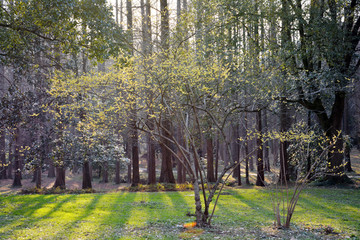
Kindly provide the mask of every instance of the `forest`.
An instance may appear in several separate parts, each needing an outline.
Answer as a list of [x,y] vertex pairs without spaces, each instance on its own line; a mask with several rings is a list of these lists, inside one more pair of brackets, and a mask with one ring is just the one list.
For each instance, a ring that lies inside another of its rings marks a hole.
[[0,0],[0,239],[331,239],[360,239],[360,86],[358,82],[360,75],[360,3],[356,0],[175,0]]

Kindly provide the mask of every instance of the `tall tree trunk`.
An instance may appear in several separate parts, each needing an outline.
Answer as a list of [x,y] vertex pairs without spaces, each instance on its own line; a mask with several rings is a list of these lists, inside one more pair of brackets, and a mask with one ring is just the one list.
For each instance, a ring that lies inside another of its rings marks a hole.
[[41,187],[42,181],[41,177],[42,173],[42,168],[41,166],[37,166],[35,170],[36,176],[36,188],[40,189]]
[[19,150],[20,146],[19,142],[20,134],[20,130],[18,126],[15,131],[14,138],[14,143],[15,147],[14,154],[14,164],[15,168],[13,185],[11,186],[16,187],[20,187],[22,186],[21,181],[22,176],[21,175],[21,166],[19,156],[20,154]]
[[257,140],[257,175],[256,186],[265,186],[264,172],[263,163],[263,152],[262,147],[263,149],[262,136],[262,126],[261,111],[260,109],[257,113],[256,117],[257,127],[258,136],[256,142]]
[[208,182],[215,182],[216,180],[214,174],[214,167],[213,146],[213,139],[209,136],[206,140],[207,158],[207,178]]
[[[0,179],[7,179],[7,171],[6,164],[7,166],[6,157],[6,144],[5,139],[6,141],[6,135],[5,128],[0,128],[0,166],[1,164],[0,173]],[[1,71],[0,73],[1,75]]]
[[104,162],[103,170],[102,179],[103,177],[102,182],[103,183],[107,183],[109,182],[108,171],[108,162]]
[[247,113],[245,113],[245,146],[245,174],[246,184],[249,185],[250,185],[249,176],[249,145],[248,128],[248,124]]
[[[147,135],[148,145],[148,153],[147,157],[148,163],[148,183],[151,184],[155,184],[156,182],[156,166],[155,147],[155,142],[152,137],[150,133]],[[149,124],[149,128],[152,132],[154,129],[154,128],[152,120],[148,120]]]
[[[279,150],[280,156],[280,169],[279,180],[279,184],[286,184],[289,180],[288,159],[288,154],[287,149],[289,145],[288,141],[280,141],[280,152]],[[287,116],[289,115],[287,107],[285,102],[282,101],[280,104],[280,130],[281,134],[285,134],[289,129],[290,125],[290,118]]]
[[[267,172],[271,172],[270,162],[269,155],[269,143],[267,140],[264,144],[264,149],[263,147],[264,153],[264,162],[265,166],[264,170]],[[268,130],[268,125],[267,112],[268,111],[264,110],[264,129],[267,130]]]
[[236,124],[232,126],[232,159],[235,164],[239,164],[235,167],[234,172],[234,177],[237,178],[238,185],[240,186],[241,184],[240,163],[239,165],[240,149],[239,141],[238,140],[240,136],[239,131],[239,125],[237,122]]
[[83,170],[82,185],[82,189],[91,189],[92,187],[91,177],[90,170],[90,164],[88,160],[85,160],[83,163]]
[[161,146],[162,158],[162,162],[160,178],[160,182],[167,183],[175,183],[175,180],[172,169],[172,156],[171,151],[167,148],[171,147],[170,143],[168,139],[170,138],[171,125],[169,120],[165,119],[162,123],[163,128],[162,133],[163,136]]
[[14,154],[13,144],[14,140],[12,137],[9,137],[9,142],[8,157],[9,155],[8,160],[8,170],[7,168],[8,174],[7,173],[8,179],[12,179],[12,177],[13,179],[12,172],[14,168],[13,166],[14,166],[13,162]]
[[121,183],[120,172],[120,160],[116,160],[115,167],[115,181],[114,179],[115,184],[119,184]]

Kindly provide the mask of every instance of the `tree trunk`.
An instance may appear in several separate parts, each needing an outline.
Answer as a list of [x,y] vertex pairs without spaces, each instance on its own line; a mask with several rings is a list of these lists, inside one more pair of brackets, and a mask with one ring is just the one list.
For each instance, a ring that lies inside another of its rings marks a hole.
[[[263,169],[267,172],[271,172],[270,162],[269,155],[269,143],[267,140],[264,144],[264,149],[263,147],[264,153],[264,159],[265,169]],[[268,125],[267,112],[268,111],[264,110],[264,129],[268,130]]]
[[216,141],[216,145],[215,150],[216,148],[215,155],[215,179],[217,182],[218,178],[218,175],[219,161],[220,154],[219,149],[220,151],[219,147],[220,148],[219,136],[217,134]]
[[8,158],[8,175],[7,173],[8,179],[12,179],[13,178],[12,176],[12,172],[14,168],[13,166],[14,166],[13,162],[14,154],[13,144],[13,140],[11,137],[9,140]]
[[166,138],[170,138],[170,134],[169,131],[171,131],[170,121],[166,119],[162,121],[162,125],[164,129],[162,130],[164,138],[163,137],[161,145],[162,157],[162,161],[160,178],[160,182],[165,183],[175,183],[175,180],[172,169],[172,156],[171,152],[168,148],[172,147],[171,146],[169,142]]
[[206,140],[207,158],[207,178],[208,182],[216,182],[216,180],[214,174],[214,165],[213,148],[213,139],[210,137],[209,136]]
[[103,168],[103,172],[102,177],[103,179],[102,178],[102,183],[107,183],[109,182],[108,173],[108,162],[105,162]]
[[262,126],[261,115],[261,111],[260,109],[257,113],[256,117],[257,127],[257,132],[259,135],[257,138],[256,143],[257,141],[257,175],[256,186],[265,186],[264,172],[263,163],[263,152],[262,148],[263,148],[262,138],[261,133],[262,135]]
[[115,171],[115,184],[119,184],[121,183],[120,172],[120,160],[116,160]]
[[132,182],[131,182],[134,187],[140,183],[139,162],[139,151],[138,144],[139,146],[138,139],[138,132],[137,132],[134,120],[132,120],[132,129],[131,144],[132,162],[132,173],[133,175]]
[[54,184],[53,187],[54,188],[66,189],[65,180],[65,170],[63,166],[57,166],[56,169],[56,179]]
[[36,188],[40,189],[42,184],[42,178],[41,180],[42,176],[41,178],[42,173],[42,169],[41,165],[37,167],[35,171],[36,173],[36,182],[35,180],[36,184]]
[[91,189],[92,187],[91,177],[90,170],[90,165],[89,161],[85,160],[84,159],[83,168],[82,185],[82,189]]
[[52,159],[49,159],[49,160],[48,176],[46,177],[50,178],[54,178],[56,176],[55,173],[55,167]]
[[240,166],[239,162],[240,148],[239,142],[238,140],[240,136],[239,133],[239,125],[237,122],[236,124],[232,126],[232,161],[237,165],[234,170],[234,176],[237,180],[239,186],[241,185],[241,181]]
[[250,185],[249,176],[249,147],[248,130],[248,124],[247,113],[245,113],[245,145],[245,155],[246,159],[245,160],[245,164],[246,184],[249,185]]
[[14,138],[15,147],[14,156],[15,169],[14,176],[13,187],[20,187],[22,186],[21,181],[22,176],[21,175],[21,166],[19,156],[20,155],[19,150],[20,147],[19,140],[20,135],[19,137],[20,132],[19,128],[16,128]]
[[[289,145],[288,141],[280,141],[280,152],[279,150],[280,156],[280,165],[279,184],[285,185],[289,180],[288,159],[288,154],[287,149]],[[287,116],[289,115],[287,107],[285,102],[281,101],[280,106],[280,130],[281,134],[285,134],[289,129],[290,125],[290,118]]]
[[6,148],[5,136],[6,138],[5,128],[1,128],[0,131],[0,166],[1,164],[0,173],[0,179],[7,179],[7,173],[6,164],[7,166],[6,159],[6,151],[5,146]]

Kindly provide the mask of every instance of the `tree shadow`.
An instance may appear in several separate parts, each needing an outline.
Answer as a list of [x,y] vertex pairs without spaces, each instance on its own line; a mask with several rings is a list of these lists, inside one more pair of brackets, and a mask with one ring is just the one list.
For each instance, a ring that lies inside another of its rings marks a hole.
[[[45,214],[37,217],[32,215],[44,206],[49,204],[49,201],[56,200],[60,196],[54,195],[48,196],[40,195],[34,199],[34,201],[27,201],[30,203],[18,207],[16,210],[11,213],[11,215],[23,216],[24,218],[20,221],[21,218],[15,218],[11,220],[7,219],[6,224],[1,224],[2,228],[7,226],[11,224],[17,226],[11,226],[11,230],[1,236],[1,237],[6,238],[11,237],[14,231],[23,229],[36,224],[44,219],[48,218],[52,214],[57,211],[66,203],[72,201],[75,197],[75,195],[68,196],[59,202],[53,207]],[[39,201],[32,206],[31,204],[35,202],[35,200]],[[26,206],[30,207],[25,209],[20,209]]]

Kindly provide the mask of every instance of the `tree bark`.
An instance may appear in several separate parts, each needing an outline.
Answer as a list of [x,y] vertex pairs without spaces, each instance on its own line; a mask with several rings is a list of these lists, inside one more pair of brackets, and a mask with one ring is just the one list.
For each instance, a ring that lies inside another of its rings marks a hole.
[[36,176],[35,182],[36,184],[36,188],[40,189],[42,184],[42,178],[41,180],[42,176],[41,177],[42,173],[42,169],[41,165],[39,166],[37,166],[35,170]]
[[90,164],[88,160],[85,160],[83,163],[83,168],[82,185],[82,189],[91,189],[92,187],[91,177],[90,170]]
[[53,187],[54,188],[66,189],[65,180],[65,168],[62,166],[57,166],[56,169],[56,179],[54,184]]
[[20,155],[19,150],[20,146],[19,141],[20,129],[17,127],[15,131],[14,140],[15,147],[14,154],[14,162],[15,168],[13,185],[11,186],[16,187],[20,187],[22,186],[21,181],[22,176],[21,175],[21,166],[19,156]]
[[260,109],[257,113],[256,117],[257,127],[257,134],[258,134],[256,142],[257,142],[257,175],[256,186],[265,186],[264,172],[263,161],[263,152],[262,147],[263,149],[262,135],[261,137],[262,131],[262,124],[261,115],[261,111]]
[[207,158],[207,178],[208,182],[216,182],[216,180],[214,174],[214,166],[213,145],[213,139],[210,137],[209,136],[206,140]]
[[103,177],[102,182],[103,183],[107,183],[109,182],[108,171],[108,162],[105,162],[103,168],[102,168],[103,170],[102,179]]
[[164,119],[166,120],[163,120],[162,125],[164,129],[162,131],[163,136],[161,145],[162,159],[161,171],[160,178],[160,182],[165,183],[175,183],[175,180],[172,169],[172,156],[171,151],[167,148],[171,148],[170,142],[167,140],[170,139],[170,133],[171,129],[170,122],[168,119]]
[[119,184],[121,183],[120,172],[120,160],[116,160],[115,171],[115,184]]
[[[288,154],[287,149],[289,145],[288,141],[280,141],[280,152],[279,150],[280,156],[280,165],[279,184],[285,185],[289,180],[288,159]],[[290,124],[290,120],[288,116],[289,115],[288,110],[288,109],[285,102],[281,101],[280,106],[280,130],[281,134],[285,134],[289,129]]]
[[236,164],[239,163],[240,149],[239,141],[238,140],[240,136],[239,133],[239,125],[237,122],[236,124],[232,126],[232,161],[237,165],[234,170],[234,176],[237,180],[238,185],[239,185],[240,187],[241,183],[240,164]]
[[[0,166],[1,164],[0,173],[0,179],[7,179],[7,171],[6,164],[7,166],[6,157],[6,148],[5,150],[6,144],[5,139],[6,137],[5,128],[1,128],[0,131]],[[1,75],[1,71],[0,73]]]
[[249,176],[249,147],[248,130],[248,124],[247,113],[245,113],[245,145],[245,174],[246,184],[249,185],[250,185]]

